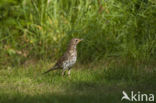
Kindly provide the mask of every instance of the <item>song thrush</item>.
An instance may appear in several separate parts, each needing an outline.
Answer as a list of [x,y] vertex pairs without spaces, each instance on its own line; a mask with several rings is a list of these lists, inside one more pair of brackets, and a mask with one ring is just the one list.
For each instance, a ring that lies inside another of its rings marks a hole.
[[68,46],[67,50],[62,57],[61,56],[59,60],[58,58],[58,60],[54,66],[50,69],[48,71],[44,72],[44,74],[50,72],[51,70],[62,69],[63,69],[62,75],[64,75],[66,70],[68,70],[68,75],[70,75],[70,72],[71,68],[75,63],[77,59],[77,52],[76,47],[79,42],[83,40],[84,39],[74,38],[70,41],[70,42]]

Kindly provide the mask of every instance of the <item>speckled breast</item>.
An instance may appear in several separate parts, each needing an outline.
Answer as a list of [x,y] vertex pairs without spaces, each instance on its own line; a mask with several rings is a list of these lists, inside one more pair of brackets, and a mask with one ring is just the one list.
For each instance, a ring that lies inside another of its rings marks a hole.
[[70,59],[69,57],[68,60],[66,60],[63,64],[63,69],[68,69],[72,67],[76,62],[77,58],[77,55],[73,54],[75,55],[71,55]]

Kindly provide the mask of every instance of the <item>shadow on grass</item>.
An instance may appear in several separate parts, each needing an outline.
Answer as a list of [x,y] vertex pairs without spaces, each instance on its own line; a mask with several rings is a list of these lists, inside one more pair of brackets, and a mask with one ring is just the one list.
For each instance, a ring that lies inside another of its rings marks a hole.
[[[69,85],[67,81],[64,85],[61,86],[64,86],[64,91],[62,92],[43,93],[39,94],[35,93],[35,95],[31,95],[23,94],[20,92],[14,92],[13,94],[7,93],[0,93],[0,99],[1,103],[121,103],[122,91],[125,90],[128,92],[135,89],[136,91],[136,88],[130,89],[128,87],[120,86],[116,85],[118,84],[110,84],[91,82],[87,82],[83,81],[75,82],[71,81]],[[124,101],[124,103],[131,103],[128,101]]]
[[65,89],[65,91],[60,93],[61,92],[57,93],[56,92],[52,93],[37,94],[30,96],[32,95],[21,94],[23,93],[17,92],[12,94],[6,93],[0,94],[0,99],[1,103],[112,103],[117,102],[115,103],[120,103],[121,93],[120,89],[118,87],[110,86],[103,84],[92,83],[80,82],[72,82],[71,85],[65,84],[64,86],[68,85],[66,86],[68,87],[64,87]]
[[3,96],[1,98],[1,103],[112,103],[117,100],[117,99],[112,96],[98,97],[99,96],[94,97],[96,96],[80,95],[73,94],[71,95],[67,95],[53,94],[49,94],[39,95],[33,96],[18,94],[15,95],[10,98],[8,98],[8,95],[3,94]]
[[[86,75],[84,71],[79,78],[73,79],[66,78],[66,79],[60,77],[55,74],[53,78],[51,79],[46,79],[51,77],[51,74],[48,75],[43,77],[39,80],[37,80],[37,83],[43,83],[43,82],[47,85],[49,85],[49,83],[54,83],[53,85],[57,87],[58,83],[63,89],[63,91],[59,92],[56,90],[58,92],[49,92],[46,90],[48,92],[41,93],[29,94],[22,94],[22,92],[18,91],[17,93],[16,89],[14,92],[0,92],[0,103],[121,103],[122,91],[125,90],[126,92],[135,91],[140,91],[144,93],[154,93],[155,90],[156,92],[156,86],[155,81],[156,77],[155,72],[148,74],[150,73],[139,72],[141,71],[135,70],[135,71],[130,68],[115,69],[111,69],[110,67],[110,69],[106,71],[94,72],[90,72],[90,74],[88,78],[92,75],[92,79],[87,79],[87,75],[85,79],[80,79],[84,77],[82,75]],[[124,101],[124,103],[131,103],[128,101]],[[56,89],[60,89],[60,88],[54,88]],[[77,77],[79,76],[74,76]]]

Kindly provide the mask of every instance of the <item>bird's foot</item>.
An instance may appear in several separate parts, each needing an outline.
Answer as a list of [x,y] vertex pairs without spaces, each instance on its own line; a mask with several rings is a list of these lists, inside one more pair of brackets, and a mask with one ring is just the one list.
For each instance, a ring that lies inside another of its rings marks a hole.
[[70,68],[68,71],[68,77],[71,77],[70,72]]
[[62,78],[65,74],[65,71],[62,72]]

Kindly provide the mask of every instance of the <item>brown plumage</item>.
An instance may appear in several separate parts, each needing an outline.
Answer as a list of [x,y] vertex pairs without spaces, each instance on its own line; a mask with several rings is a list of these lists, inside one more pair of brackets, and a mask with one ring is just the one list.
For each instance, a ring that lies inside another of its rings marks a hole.
[[62,75],[64,75],[65,71],[68,70],[68,75],[70,75],[70,71],[71,67],[75,64],[77,57],[77,52],[76,47],[79,42],[83,40],[78,38],[73,38],[70,42],[68,46],[67,50],[62,57],[61,56],[59,60],[58,58],[58,60],[54,66],[50,69],[48,71],[44,72],[44,74],[50,72],[51,70],[62,69],[63,69]]

